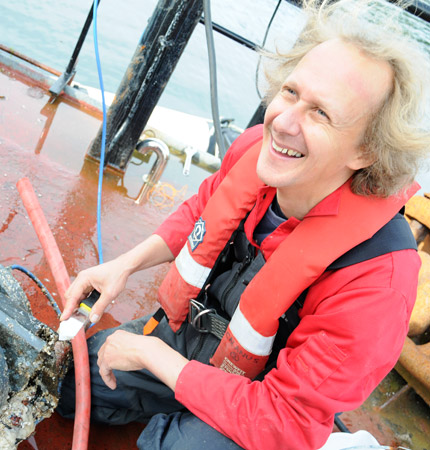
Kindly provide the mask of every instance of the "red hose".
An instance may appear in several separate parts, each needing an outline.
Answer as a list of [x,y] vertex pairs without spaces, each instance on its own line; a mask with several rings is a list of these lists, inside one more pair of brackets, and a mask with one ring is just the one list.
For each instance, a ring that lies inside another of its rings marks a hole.
[[[17,183],[17,187],[23,202],[43,249],[56,284],[61,301],[59,306],[62,310],[65,302],[64,294],[70,284],[70,280],[62,257],[54,237],[50,229],[31,184],[28,178],[22,178]],[[91,404],[91,395],[89,362],[87,345],[84,330],[82,329],[72,341],[72,345],[75,368],[76,398],[75,417],[72,450],[85,450],[88,446],[89,428]]]

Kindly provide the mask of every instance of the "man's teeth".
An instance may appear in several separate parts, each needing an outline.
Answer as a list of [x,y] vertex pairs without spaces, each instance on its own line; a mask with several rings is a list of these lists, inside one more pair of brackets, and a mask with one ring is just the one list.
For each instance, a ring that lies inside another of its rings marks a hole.
[[286,155],[294,157],[299,158],[303,156],[302,154],[294,150],[286,148],[279,147],[275,142],[272,142],[273,147],[276,151]]

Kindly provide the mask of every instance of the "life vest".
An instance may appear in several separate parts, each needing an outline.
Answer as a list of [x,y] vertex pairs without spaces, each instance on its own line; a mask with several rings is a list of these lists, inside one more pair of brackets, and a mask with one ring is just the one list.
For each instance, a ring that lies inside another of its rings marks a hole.
[[[388,198],[366,197],[353,194],[350,180],[341,187],[338,215],[305,217],[277,248],[245,289],[222,340],[210,362],[223,370],[253,378],[262,371],[269,357],[279,324],[278,320],[306,288],[322,274],[330,264],[351,249],[370,238],[394,216],[419,187],[416,183],[400,194]],[[251,147],[230,170],[211,197],[186,242],[159,289],[159,300],[166,313],[173,331],[178,330],[188,313],[190,299],[196,298],[202,288],[217,258],[242,220],[255,204],[259,188],[264,186],[256,174],[256,165],[261,147],[261,141]],[[267,296],[267,285],[277,286],[276,295]]]

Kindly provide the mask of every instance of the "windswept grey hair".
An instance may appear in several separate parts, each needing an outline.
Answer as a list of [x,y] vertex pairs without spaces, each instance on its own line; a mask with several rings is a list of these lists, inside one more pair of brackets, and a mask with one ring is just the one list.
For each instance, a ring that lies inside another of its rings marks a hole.
[[[430,72],[427,55],[418,49],[418,45],[405,37],[398,23],[398,8],[387,5],[382,21],[377,23],[369,11],[381,7],[381,3],[368,0],[340,0],[335,2],[328,0],[303,0],[303,9],[308,19],[293,48],[285,53],[265,54],[271,64],[264,70],[269,85],[264,102],[269,103],[278,92],[282,84],[299,62],[311,49],[328,40],[336,38],[353,45],[372,59],[388,62],[393,72],[393,84],[390,91],[378,110],[370,116],[363,144],[365,155],[369,161],[375,161],[368,167],[357,171],[353,177],[352,188],[355,193],[363,195],[373,194],[382,197],[393,195],[412,182],[416,175],[420,164],[430,151],[430,130],[424,128],[425,95],[426,85],[430,79]],[[405,2],[398,2],[397,6],[404,7]]]

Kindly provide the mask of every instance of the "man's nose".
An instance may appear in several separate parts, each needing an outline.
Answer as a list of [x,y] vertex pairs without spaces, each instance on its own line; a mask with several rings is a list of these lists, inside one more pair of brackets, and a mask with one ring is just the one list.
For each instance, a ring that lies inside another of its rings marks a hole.
[[288,134],[292,136],[296,136],[300,134],[301,130],[301,125],[303,118],[303,113],[300,108],[301,107],[297,104],[293,105],[290,105],[280,112],[273,121],[273,125],[277,131]]

